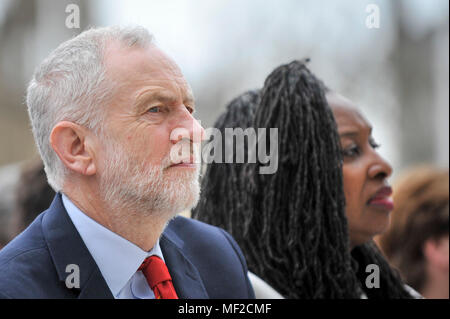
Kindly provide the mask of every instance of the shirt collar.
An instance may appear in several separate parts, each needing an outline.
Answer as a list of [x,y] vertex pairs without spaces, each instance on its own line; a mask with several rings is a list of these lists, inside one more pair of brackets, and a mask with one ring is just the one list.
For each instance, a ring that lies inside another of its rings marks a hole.
[[151,251],[147,252],[126,239],[111,231],[88,216],[72,203],[66,195],[62,194],[62,200],[65,208],[69,216],[84,242],[86,246],[96,263],[113,295],[116,297],[126,284],[135,273],[144,260],[151,255],[155,255],[164,260],[158,239],[155,245]]

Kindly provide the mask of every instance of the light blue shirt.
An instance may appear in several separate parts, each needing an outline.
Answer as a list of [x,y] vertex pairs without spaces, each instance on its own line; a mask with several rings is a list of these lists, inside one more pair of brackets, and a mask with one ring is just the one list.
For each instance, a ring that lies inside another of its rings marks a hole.
[[142,272],[137,270],[145,259],[150,256],[155,255],[164,260],[158,240],[153,248],[150,252],[146,252],[134,244],[103,226],[88,216],[72,203],[68,197],[63,194],[62,199],[65,208],[68,214],[103,276],[113,296],[117,299],[154,299],[155,297]]

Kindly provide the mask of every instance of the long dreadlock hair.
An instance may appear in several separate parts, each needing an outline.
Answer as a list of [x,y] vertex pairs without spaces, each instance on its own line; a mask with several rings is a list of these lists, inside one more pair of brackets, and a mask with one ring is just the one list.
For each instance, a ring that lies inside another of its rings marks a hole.
[[[236,164],[211,164],[204,177],[202,199],[194,211],[194,217],[224,228],[234,236],[246,256],[249,269],[267,282],[287,298],[360,298],[363,290],[369,298],[395,298],[410,297],[396,273],[392,270],[373,244],[369,243],[350,250],[342,177],[342,158],[336,124],[325,97],[326,88],[307,68],[304,61],[295,61],[277,68],[268,76],[260,93],[260,101],[253,118],[243,119],[242,114],[229,107],[228,111],[234,114],[223,115],[216,124],[225,127],[244,125],[256,128],[278,128],[278,170],[275,174],[265,175],[258,174],[262,163],[240,165]],[[365,284],[366,276],[365,269],[367,264],[377,264],[380,270],[380,288],[368,289]]]
[[[198,204],[192,212],[192,217],[225,229],[232,234],[237,234],[243,231],[243,224],[247,222],[251,223],[251,218],[244,217],[245,211],[244,202],[247,201],[247,195],[243,184],[242,169],[245,164],[239,163],[235,163],[235,151],[234,153],[233,163],[225,163],[224,159],[226,142],[225,137],[225,128],[240,128],[245,129],[252,127],[255,110],[259,102],[259,90],[248,91],[234,99],[227,105],[226,110],[218,119],[213,126],[220,131],[222,138],[222,163],[214,163],[209,164],[203,177],[201,186],[202,192]],[[234,150],[237,145],[233,142],[232,149]],[[244,139],[245,147],[248,143]]]
[[[407,291],[398,271],[392,268],[374,242],[371,241],[367,243],[354,248],[351,253],[356,265],[355,271],[362,288],[369,299],[405,299],[416,298]],[[369,288],[365,285],[365,281],[368,275],[365,271],[366,267],[371,264],[377,265],[379,267],[380,279],[380,288]]]

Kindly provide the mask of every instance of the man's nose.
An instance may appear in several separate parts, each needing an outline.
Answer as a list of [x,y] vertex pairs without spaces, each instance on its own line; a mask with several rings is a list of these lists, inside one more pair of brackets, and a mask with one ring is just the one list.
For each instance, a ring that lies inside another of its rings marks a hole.
[[170,138],[172,143],[176,144],[183,139],[188,139],[194,143],[201,143],[205,138],[205,131],[200,122],[200,121],[194,118],[191,113],[186,110],[180,117],[179,121],[177,121],[176,126],[172,131]]
[[391,176],[393,170],[391,165],[379,154],[374,149],[372,155],[374,156],[368,171],[369,177],[372,178],[385,179]]

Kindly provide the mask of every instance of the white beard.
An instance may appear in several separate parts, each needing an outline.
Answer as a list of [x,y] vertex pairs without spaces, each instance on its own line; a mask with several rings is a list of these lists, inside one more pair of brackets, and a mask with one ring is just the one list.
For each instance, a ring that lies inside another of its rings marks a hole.
[[184,210],[190,209],[196,205],[199,199],[200,186],[199,181],[199,166],[194,170],[172,168],[168,170],[164,170],[170,163],[169,154],[163,159],[161,165],[145,165],[145,161],[137,159],[132,151],[127,152],[122,145],[116,145],[106,137],[106,153],[108,159],[100,180],[100,193],[104,200],[110,208],[118,213],[125,211],[130,211],[147,216],[157,216],[168,220],[172,218],[178,213]]

